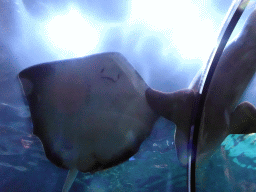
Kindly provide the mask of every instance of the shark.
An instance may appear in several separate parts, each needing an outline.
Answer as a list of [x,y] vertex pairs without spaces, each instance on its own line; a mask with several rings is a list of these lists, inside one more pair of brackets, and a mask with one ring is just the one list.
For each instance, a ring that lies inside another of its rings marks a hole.
[[[196,164],[198,168],[204,166],[220,145],[229,134],[247,134],[256,132],[256,108],[251,103],[246,101],[239,104],[240,99],[254,76],[256,69],[256,10],[254,10],[248,18],[241,32],[236,39],[226,47],[220,59],[213,76],[206,98],[204,105],[203,113],[201,118],[196,158]],[[162,116],[176,124],[175,139],[175,143],[178,159],[183,166],[188,165],[188,144],[190,135],[191,119],[193,117],[194,109],[197,105],[200,98],[198,87],[200,82],[201,74],[198,73],[188,88],[169,93],[159,91],[149,88],[145,93],[148,103],[152,109]]]

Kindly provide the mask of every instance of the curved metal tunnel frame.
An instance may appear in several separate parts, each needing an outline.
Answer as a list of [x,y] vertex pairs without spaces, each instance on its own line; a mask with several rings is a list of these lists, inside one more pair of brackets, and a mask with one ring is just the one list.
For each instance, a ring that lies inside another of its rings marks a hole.
[[[213,50],[206,66],[206,70],[201,78],[207,78],[205,79],[200,79],[205,83],[200,85],[199,90],[200,98],[199,103],[197,107],[194,111],[195,116],[191,120],[190,139],[188,147],[189,162],[188,163],[188,192],[196,191],[196,157],[197,151],[198,137],[200,130],[200,124],[206,98],[211,81],[220,58],[227,43],[232,33],[240,18],[250,1],[251,0],[238,0],[233,3],[230,8],[226,19],[218,38],[217,45]],[[203,75],[207,74],[207,76]]]

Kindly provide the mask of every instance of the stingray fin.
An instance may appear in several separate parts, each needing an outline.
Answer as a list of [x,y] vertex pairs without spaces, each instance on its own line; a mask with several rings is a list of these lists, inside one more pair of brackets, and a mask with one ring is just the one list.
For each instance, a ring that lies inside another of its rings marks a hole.
[[229,131],[230,134],[245,134],[256,133],[256,109],[251,103],[247,102],[241,102],[243,103],[239,104],[231,115],[231,119]]
[[78,170],[76,168],[72,168],[74,169],[69,170],[65,183],[63,187],[62,192],[68,192],[70,189],[78,173]]

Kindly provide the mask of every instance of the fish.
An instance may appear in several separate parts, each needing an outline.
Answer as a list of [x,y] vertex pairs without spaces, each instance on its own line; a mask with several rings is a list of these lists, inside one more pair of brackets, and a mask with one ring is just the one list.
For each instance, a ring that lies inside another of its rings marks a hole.
[[159,116],[148,104],[145,96],[145,92],[149,87],[137,72],[121,53],[110,52],[108,53],[101,53],[84,57],[57,61],[35,65],[25,69],[19,73],[19,77],[22,88],[25,101],[29,105],[33,126],[33,134],[37,136],[41,141],[47,158],[58,167],[70,170],[63,187],[63,192],[69,191],[79,171],[92,173],[112,167],[130,159],[138,151],[141,144],[150,134],[155,123]]
[[[201,119],[196,158],[196,163],[197,167],[201,167],[206,164],[224,140],[230,134],[247,134],[256,132],[256,108],[250,102],[246,101],[239,104],[240,99],[254,76],[256,69],[256,10],[254,10],[247,19],[241,32],[235,40],[226,47],[220,59],[215,71],[207,94]],[[151,108],[162,116],[176,124],[175,137],[175,145],[179,162],[185,167],[188,163],[188,152],[187,150],[190,137],[191,119],[195,113],[194,110],[198,105],[200,97],[198,86],[200,82],[200,71],[193,80],[188,88],[169,93],[156,90],[149,88],[146,91],[146,98]]]

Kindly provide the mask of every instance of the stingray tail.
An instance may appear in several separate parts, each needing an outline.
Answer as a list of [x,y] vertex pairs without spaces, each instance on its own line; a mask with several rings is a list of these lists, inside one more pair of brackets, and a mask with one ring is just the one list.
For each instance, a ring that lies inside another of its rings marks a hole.
[[72,168],[74,169],[69,170],[66,180],[63,187],[62,192],[68,192],[70,189],[78,173],[78,170],[76,168]]

